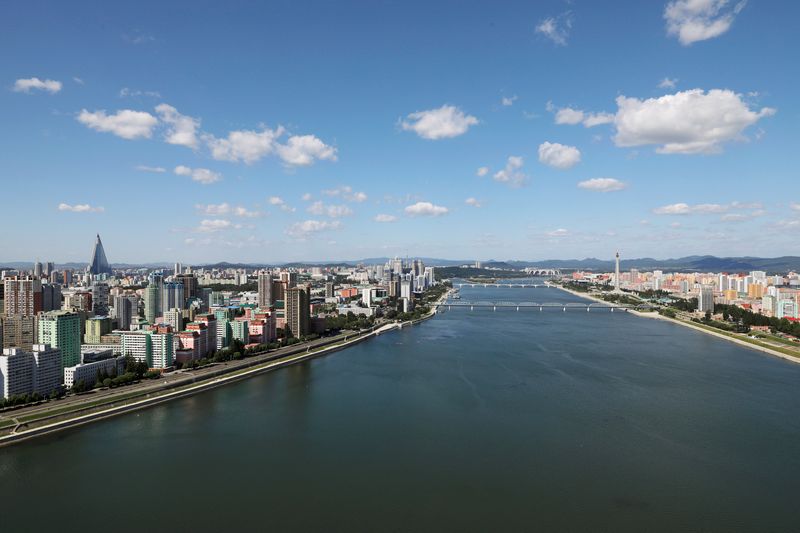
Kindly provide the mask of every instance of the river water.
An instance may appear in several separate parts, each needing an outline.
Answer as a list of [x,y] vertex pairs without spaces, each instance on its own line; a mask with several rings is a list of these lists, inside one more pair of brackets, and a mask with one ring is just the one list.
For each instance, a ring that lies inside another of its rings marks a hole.
[[[186,399],[0,450],[0,530],[7,532],[59,529],[63,531],[112,530],[226,531],[235,529],[289,531],[793,531],[800,529],[800,366],[666,322],[601,311],[510,309],[487,310],[454,309],[420,325],[384,335],[341,352]],[[463,288],[462,300],[576,302],[583,301],[558,289]]]

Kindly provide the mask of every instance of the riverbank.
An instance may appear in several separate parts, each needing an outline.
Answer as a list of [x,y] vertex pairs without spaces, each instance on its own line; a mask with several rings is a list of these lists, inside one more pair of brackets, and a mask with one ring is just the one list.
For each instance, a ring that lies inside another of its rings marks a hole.
[[[628,309],[628,312],[638,317],[654,319],[666,321],[680,325],[749,348],[795,363],[800,364],[800,356],[788,354],[768,346],[762,344],[753,339],[747,339],[739,338],[730,333],[722,331],[715,331],[711,327],[675,318],[668,317],[655,312],[644,312]],[[607,304],[611,303],[588,294],[569,289],[560,285],[553,284],[552,286],[581,298]]]
[[41,415],[6,417],[14,422],[13,429],[8,424],[0,428],[12,431],[0,437],[0,448],[30,439],[153,406],[209,390],[281,368],[333,353],[387,332],[415,325],[435,317],[439,306],[451,294],[452,289],[444,293],[431,307],[430,312],[416,320],[386,324],[366,333],[344,336],[344,340],[314,347],[308,346],[306,351],[302,351],[303,347],[296,347],[301,353],[293,352],[284,356],[271,356],[229,368],[219,368],[199,378],[189,376],[186,383],[170,384],[132,393],[121,392],[117,395],[111,396],[97,402],[89,400],[84,404],[78,404],[64,412],[57,408],[42,411]]
[[[65,415],[67,418],[43,425],[13,432],[0,438],[0,447],[9,445],[70,428],[76,427],[100,420],[161,404],[173,400],[185,397],[271,371],[339,351],[381,334],[398,328],[399,324],[388,324],[372,331],[338,343],[329,345],[313,350],[283,357],[258,364],[252,367],[225,372],[218,377],[214,376],[200,383],[176,387],[176,390],[161,390],[162,394],[154,393],[143,399],[125,403],[118,405],[113,401],[108,402],[114,406],[85,414],[74,416],[69,413]],[[37,420],[26,422],[27,426],[33,425]],[[51,417],[43,417],[39,422]],[[60,415],[53,415],[54,419]]]

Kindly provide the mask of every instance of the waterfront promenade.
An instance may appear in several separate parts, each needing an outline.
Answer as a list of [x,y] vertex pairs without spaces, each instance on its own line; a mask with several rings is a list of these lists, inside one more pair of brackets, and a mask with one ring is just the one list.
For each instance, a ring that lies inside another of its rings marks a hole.
[[[644,312],[631,309],[628,312],[638,317],[661,320],[676,324],[752,349],[790,361],[794,363],[800,363],[800,355],[793,355],[780,351],[748,337],[722,331],[714,331],[711,327],[678,318],[674,318],[663,315],[657,312]],[[580,298],[591,300],[596,302],[608,304],[605,300],[598,298],[587,293],[572,290],[557,284],[552,284],[553,287],[569,293]]]

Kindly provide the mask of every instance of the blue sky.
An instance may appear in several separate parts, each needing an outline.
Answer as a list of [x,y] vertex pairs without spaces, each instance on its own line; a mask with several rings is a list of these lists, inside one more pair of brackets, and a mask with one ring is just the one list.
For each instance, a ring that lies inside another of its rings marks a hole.
[[795,153],[799,137],[797,2],[682,0],[671,2],[552,2],[224,2],[136,2],[113,6],[103,2],[5,2],[0,7],[0,140],[4,147],[0,165],[5,220],[0,260],[86,261],[99,231],[111,262],[178,261],[182,262],[329,260],[401,255],[488,259],[609,258],[617,248],[627,257],[674,257],[694,254],[796,256],[800,209]]

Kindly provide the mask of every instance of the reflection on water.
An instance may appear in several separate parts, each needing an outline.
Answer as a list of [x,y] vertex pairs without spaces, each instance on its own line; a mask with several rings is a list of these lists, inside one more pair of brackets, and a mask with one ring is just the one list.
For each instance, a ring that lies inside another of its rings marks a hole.
[[[144,501],[149,527],[209,531],[268,528],[279,531],[582,531],[788,531],[797,530],[796,496],[800,491],[800,456],[794,443],[800,441],[800,367],[671,324],[618,313],[453,310],[419,326],[385,335],[341,352],[179,401],[0,451],[0,496],[11,513],[3,515],[3,531],[82,527],[62,518],[75,515],[75,499],[51,498],[44,514],[32,494],[52,494],[52,487],[66,487],[89,498],[93,509],[118,508],[120,501]],[[571,302],[580,300],[558,289],[462,288],[464,300],[486,300]],[[135,517],[113,525],[115,530],[139,530],[142,522]]]

